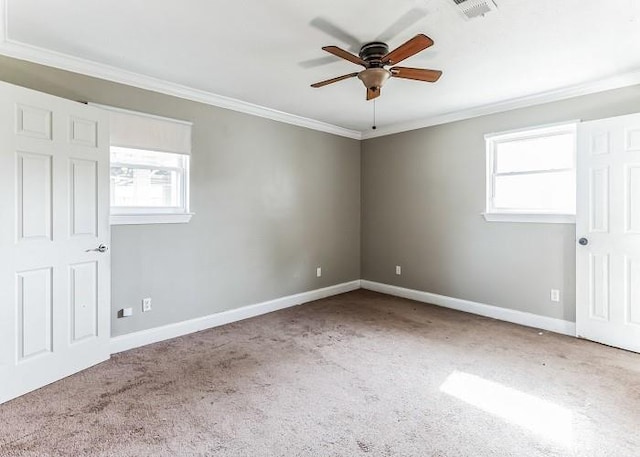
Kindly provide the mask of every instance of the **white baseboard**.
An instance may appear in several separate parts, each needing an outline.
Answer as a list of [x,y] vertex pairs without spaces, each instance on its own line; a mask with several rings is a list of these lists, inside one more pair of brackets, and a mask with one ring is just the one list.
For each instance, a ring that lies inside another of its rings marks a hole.
[[359,289],[360,280],[353,281],[297,294],[222,312],[185,321],[114,337],[110,341],[110,352],[113,354],[150,344],[238,321],[331,296]]
[[427,303],[500,320],[571,336],[576,336],[576,324],[572,322],[505,308],[445,296],[366,280],[361,280],[361,288]]
[[576,325],[572,322],[505,308],[445,296],[366,280],[357,280],[349,282],[301,293],[193,319],[110,338],[110,352],[113,354],[222,325],[253,317],[361,288],[400,297],[509,322],[576,337]]

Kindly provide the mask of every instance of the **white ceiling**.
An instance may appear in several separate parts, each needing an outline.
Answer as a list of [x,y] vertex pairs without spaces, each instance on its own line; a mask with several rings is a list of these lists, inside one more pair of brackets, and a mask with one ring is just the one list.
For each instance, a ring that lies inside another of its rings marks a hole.
[[85,0],[7,0],[5,40],[14,44],[27,45],[170,82],[357,131],[368,131],[372,121],[372,103],[365,101],[364,85],[354,78],[319,89],[309,88],[310,83],[356,71],[361,67],[336,58],[330,63],[310,68],[303,63],[327,56],[320,48],[325,45],[350,46],[310,24],[315,20],[326,20],[364,42],[374,39],[409,10],[419,8],[427,14],[388,43],[393,48],[420,32],[433,38],[435,46],[403,62],[401,65],[441,69],[445,75],[435,84],[396,79],[389,80],[377,102],[377,125],[383,129],[424,122],[436,118],[597,81],[623,74],[640,75],[640,0],[495,0],[500,9],[480,19],[467,20],[458,12],[452,0],[324,0],[316,3],[293,0],[249,0],[219,1],[131,0],[123,1]]

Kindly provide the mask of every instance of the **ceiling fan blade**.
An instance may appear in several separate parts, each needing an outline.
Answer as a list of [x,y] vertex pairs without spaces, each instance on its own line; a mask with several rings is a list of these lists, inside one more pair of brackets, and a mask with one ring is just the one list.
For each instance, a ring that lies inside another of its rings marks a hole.
[[423,34],[419,34],[412,38],[382,58],[382,63],[385,65],[394,65],[402,61],[433,45],[434,43],[432,39]]
[[344,50],[336,46],[327,46],[322,48],[323,50],[332,54],[336,56],[365,67],[368,67],[368,63],[359,57]]
[[349,74],[340,76],[338,77],[323,81],[312,84],[311,87],[318,88],[322,87],[326,85],[330,84],[350,78],[354,77],[358,75],[358,72],[354,72]]
[[358,39],[342,29],[321,17],[313,19],[310,23],[310,25],[339,40],[344,43],[348,44],[348,47],[351,51],[356,52],[360,49],[361,43]]
[[389,70],[391,71],[391,76],[393,77],[416,80],[421,81],[431,82],[435,82],[442,76],[442,71],[426,69],[415,68],[401,67],[393,67]]
[[372,89],[367,89],[367,100],[371,100],[376,98],[380,96],[381,95],[381,91],[379,87],[378,88]]
[[408,29],[427,15],[427,10],[420,8],[412,8],[401,16],[375,39],[375,40],[387,43],[397,36],[401,32]]

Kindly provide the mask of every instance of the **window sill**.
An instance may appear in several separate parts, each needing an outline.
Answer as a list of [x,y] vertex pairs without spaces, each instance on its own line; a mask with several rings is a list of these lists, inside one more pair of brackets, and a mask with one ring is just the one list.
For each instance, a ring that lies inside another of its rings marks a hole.
[[566,224],[576,224],[576,216],[568,214],[542,214],[520,213],[483,213],[485,220],[489,222],[505,222],[528,223],[543,223]]
[[156,224],[189,223],[194,213],[183,213],[181,214],[126,214],[110,215],[110,225],[133,225]]

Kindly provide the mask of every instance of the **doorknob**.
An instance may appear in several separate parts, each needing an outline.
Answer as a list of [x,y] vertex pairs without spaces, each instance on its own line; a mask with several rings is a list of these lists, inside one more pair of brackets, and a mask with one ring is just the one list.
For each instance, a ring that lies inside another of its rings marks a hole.
[[91,249],[86,250],[85,252],[98,252],[103,253],[107,251],[108,249],[108,247],[104,244],[100,244],[97,248]]
[[582,237],[582,238],[579,239],[578,242],[580,245],[584,246],[588,245],[589,241],[587,238]]

